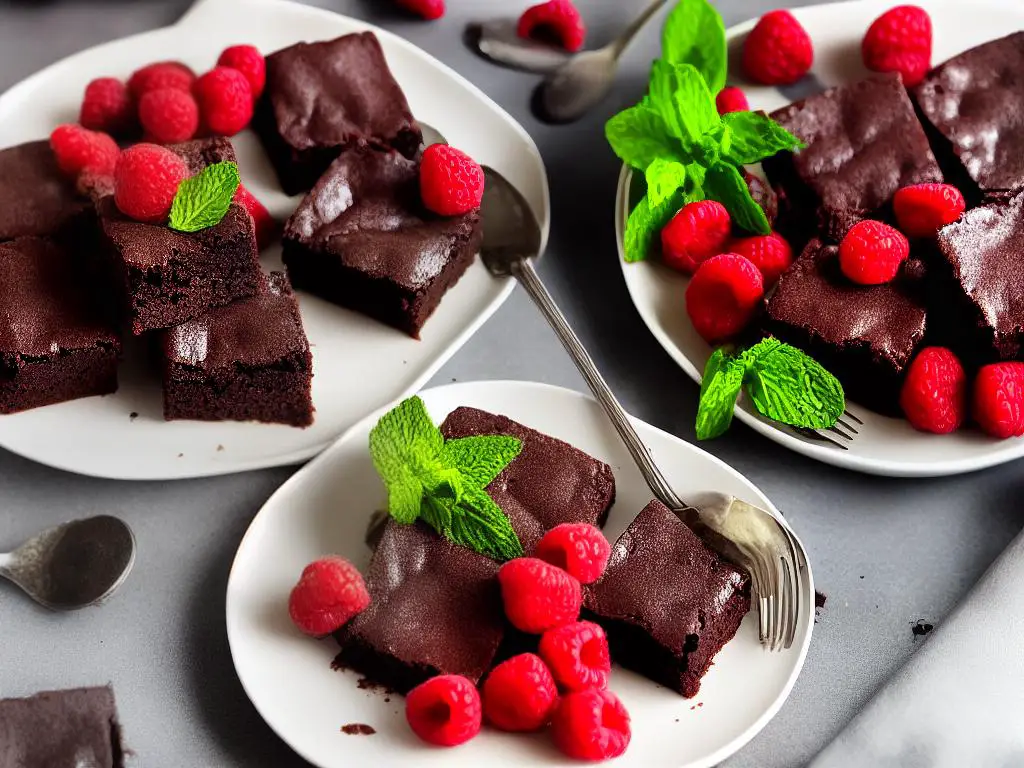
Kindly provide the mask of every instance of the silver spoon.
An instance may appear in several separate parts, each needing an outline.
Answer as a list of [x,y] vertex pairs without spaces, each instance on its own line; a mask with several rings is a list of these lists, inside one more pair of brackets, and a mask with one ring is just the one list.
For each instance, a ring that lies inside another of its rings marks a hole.
[[625,49],[643,27],[669,0],[654,0],[629,26],[617,39],[603,48],[578,54],[557,70],[549,74],[539,87],[537,98],[537,106],[543,118],[556,123],[567,123],[577,120],[604,99],[611,89],[617,72],[619,60]]
[[110,596],[126,579],[134,564],[136,548],[134,535],[126,523],[112,516],[98,516],[54,526],[33,538],[10,554],[0,554],[0,575],[18,585],[32,598],[45,607],[55,610],[72,610],[98,604]]
[[544,74],[550,73],[566,64],[573,55],[551,45],[519,37],[516,21],[508,19],[497,19],[473,25],[468,29],[469,43],[481,56],[497,64],[522,71]]

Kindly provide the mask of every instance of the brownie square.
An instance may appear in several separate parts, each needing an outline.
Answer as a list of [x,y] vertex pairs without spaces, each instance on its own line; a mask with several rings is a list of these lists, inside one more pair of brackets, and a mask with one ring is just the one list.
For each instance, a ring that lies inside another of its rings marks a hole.
[[936,67],[910,94],[931,131],[939,158],[947,167],[950,178],[962,185],[966,178],[965,194],[976,191],[988,197],[1006,198],[1024,187],[1024,40],[1024,32],[1019,32],[969,50]]
[[925,336],[927,315],[923,293],[911,281],[902,279],[878,286],[862,286],[849,281],[840,270],[838,248],[815,239],[810,242],[795,263],[782,275],[775,291],[768,301],[764,325],[765,332],[802,349],[833,373],[841,382],[849,397],[882,413],[899,414],[898,398],[905,370]]
[[472,264],[482,239],[479,210],[457,217],[438,217],[423,206],[420,195],[418,163],[395,152],[361,147],[344,153],[327,170],[286,223],[283,239],[283,258],[294,285],[340,305],[365,314],[418,338],[422,327],[448,291]]
[[375,683],[403,693],[437,674],[459,674],[477,683],[490,666],[504,634],[505,624],[497,576],[498,562],[445,540],[421,524],[401,525],[392,520],[387,523],[366,575],[366,582],[371,598],[370,606],[334,635],[341,647],[336,664],[357,670]]
[[253,125],[267,152],[285,192],[292,195],[308,190],[342,151],[358,143],[394,149],[412,158],[422,143],[421,132],[410,111],[405,95],[390,71],[377,37],[370,31],[316,43],[299,43],[266,57],[266,88],[255,113]]
[[943,175],[898,74],[872,77],[853,84],[833,88],[772,113],[771,117],[808,145],[795,153],[783,152],[764,162],[764,169],[780,197],[780,227],[800,248],[816,231],[829,240],[839,241],[854,223],[864,218],[891,218],[891,199],[897,190],[908,185],[943,181]]
[[615,498],[615,480],[610,466],[566,443],[518,423],[506,417],[467,407],[459,407],[447,417],[440,428],[446,440],[481,435],[510,435],[522,440],[522,451],[485,490],[509,518],[526,554],[530,555],[545,532],[562,523],[587,523],[603,527]]
[[85,266],[82,254],[44,238],[26,237],[0,244],[0,413],[11,413],[79,398],[112,393],[117,389],[117,367],[121,351],[121,341],[116,327],[102,307],[101,295]]
[[313,422],[313,407],[311,399],[312,358],[296,300],[285,275],[279,272],[271,274],[263,291],[257,295],[214,310],[203,316],[165,331],[161,336],[164,385],[164,414],[167,421],[176,419],[254,421],[305,427]]
[[701,681],[716,654],[734,636],[750,606],[749,577],[710,550],[672,511],[658,501],[651,501],[614,544],[606,571],[599,581],[585,588],[585,607],[606,630],[614,661],[690,698],[698,694]]
[[0,242],[24,236],[49,236],[65,234],[73,235],[77,227],[93,222],[91,201],[76,192],[74,183],[59,170],[48,142],[44,140],[26,143],[0,150]]
[[32,697],[0,700],[0,765],[11,768],[49,768],[79,766],[90,768],[123,768],[125,751],[113,692],[110,687],[94,687],[40,693]]
[[[224,218],[215,226],[192,233],[178,232],[166,226],[133,221],[118,210],[110,195],[97,203],[102,239],[112,275],[111,280],[128,327],[137,335],[149,330],[167,328],[200,316],[211,309],[256,294],[263,280],[252,218],[242,206],[233,203]],[[219,138],[189,142],[169,147],[185,158],[193,174],[216,162],[236,160],[230,141]]]

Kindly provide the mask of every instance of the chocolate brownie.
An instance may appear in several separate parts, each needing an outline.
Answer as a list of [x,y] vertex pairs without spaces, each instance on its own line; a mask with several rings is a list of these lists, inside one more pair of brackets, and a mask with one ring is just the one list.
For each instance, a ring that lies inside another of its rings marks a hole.
[[267,151],[285,193],[293,195],[309,189],[342,151],[358,143],[395,149],[408,157],[414,156],[422,141],[421,132],[410,111],[405,95],[391,73],[377,37],[370,31],[316,43],[299,43],[270,55],[266,60],[266,87],[252,124]]
[[285,225],[282,256],[295,286],[391,325],[418,339],[421,328],[447,292],[472,264],[482,239],[479,210],[457,217],[440,217],[425,209],[420,196],[418,163],[395,152],[361,147],[344,153],[330,166]]
[[509,435],[519,438],[523,443],[521,452],[487,488],[487,492],[509,518],[526,554],[531,554],[544,533],[559,524],[567,522],[584,522],[603,527],[615,497],[615,482],[611,467],[564,442],[541,433],[505,417],[469,407],[461,407],[450,413],[441,426],[442,433],[447,440],[480,435]]
[[47,141],[35,141],[0,150],[0,242],[24,236],[51,236],[66,233],[73,237],[76,228],[91,222],[93,218],[90,201],[76,192],[74,183],[58,169],[53,153]]
[[765,332],[804,350],[838,377],[850,398],[884,413],[897,413],[899,392],[905,369],[924,338],[926,329],[925,297],[915,284],[900,279],[883,285],[863,286],[849,281],[841,272],[837,248],[816,239],[810,242],[797,260],[782,276],[773,295],[768,299],[764,327]]
[[11,413],[84,397],[113,393],[117,388],[117,367],[121,351],[121,341],[115,326],[102,307],[101,294],[86,271],[82,254],[48,239],[25,237],[0,244],[0,413]]
[[948,174],[971,198],[971,191],[992,197],[1005,198],[1024,188],[1024,32],[1019,32],[969,50],[936,67],[910,92],[933,137],[939,159],[949,168]]
[[[149,330],[167,328],[197,317],[211,309],[256,294],[263,280],[252,218],[242,206],[233,203],[224,218],[215,226],[192,233],[174,231],[167,226],[139,222],[121,214],[111,195],[97,202],[102,238],[112,274],[111,282],[117,292],[127,326],[137,335]],[[214,162],[235,161],[235,152],[228,139],[218,138],[190,142],[170,147],[185,159],[193,175]]]
[[271,274],[261,293],[220,308],[163,332],[161,342],[163,355],[164,413],[167,420],[178,419],[256,421],[304,427],[313,422],[313,407],[311,399],[312,358],[296,300],[285,275],[279,272]]
[[0,766],[12,768],[50,768],[80,766],[91,768],[123,768],[125,751],[113,691],[108,687],[97,687],[39,693],[31,697],[0,700]]
[[853,84],[833,88],[772,113],[771,117],[808,145],[795,153],[783,152],[764,162],[764,169],[780,197],[780,228],[800,247],[816,232],[836,242],[861,218],[890,218],[891,199],[897,190],[907,185],[943,181],[943,175],[898,74],[872,77]]
[[496,561],[445,540],[421,524],[401,525],[392,520],[387,523],[365,578],[371,598],[370,606],[334,635],[341,647],[336,664],[359,671],[373,682],[403,693],[437,674],[459,674],[477,683],[490,666],[505,631]]
[[606,630],[614,661],[690,698],[698,694],[701,680],[716,654],[734,636],[750,606],[749,576],[725,561],[703,543],[689,527],[659,501],[651,501],[614,544],[606,571],[599,581],[585,588],[585,607]]

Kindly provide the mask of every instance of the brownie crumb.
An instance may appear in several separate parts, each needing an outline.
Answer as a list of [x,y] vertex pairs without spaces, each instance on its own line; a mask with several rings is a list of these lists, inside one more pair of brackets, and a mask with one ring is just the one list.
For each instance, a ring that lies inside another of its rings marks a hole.
[[140,415],[136,412],[130,412],[129,417],[130,421],[135,421],[139,416]]
[[177,456],[179,459],[184,457],[184,453],[179,453]]
[[933,624],[927,622],[923,619],[919,619],[912,624],[912,632],[914,636],[924,636],[930,633],[934,628]]
[[817,591],[815,593],[815,605],[816,609],[824,608],[828,596],[821,592]]
[[216,448],[216,451],[219,452],[223,452],[225,449],[223,445],[219,444],[218,444]]
[[376,733],[376,730],[372,727],[366,724],[358,723],[352,723],[341,727],[341,732],[350,735],[372,735]]

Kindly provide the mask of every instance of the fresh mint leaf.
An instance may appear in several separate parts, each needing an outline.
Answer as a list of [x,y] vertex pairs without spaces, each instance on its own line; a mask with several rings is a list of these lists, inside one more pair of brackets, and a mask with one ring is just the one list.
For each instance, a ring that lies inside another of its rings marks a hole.
[[647,167],[645,175],[650,206],[656,208],[671,198],[685,184],[687,176],[686,166],[677,161],[661,158],[657,158]]
[[642,104],[623,111],[612,117],[607,123],[605,129],[606,137],[617,156],[626,164],[643,172],[657,159],[671,159],[677,157],[680,149],[678,141],[670,133],[661,114],[653,108]]
[[233,162],[220,162],[209,165],[196,175],[182,181],[173,200],[170,214],[169,225],[171,229],[184,232],[194,232],[214,226],[220,222],[227,213],[240,182],[237,165]]
[[761,235],[770,234],[771,228],[765,213],[759,204],[753,200],[748,186],[737,168],[729,163],[720,161],[708,169],[704,182],[704,190],[708,197],[719,202],[726,207],[736,225],[749,232]]
[[706,199],[706,195],[704,189],[704,184],[706,176],[706,168],[699,163],[694,162],[686,165],[687,177],[684,187],[686,195],[685,203],[696,202]]
[[708,440],[719,436],[728,430],[732,420],[736,402],[743,386],[745,367],[743,360],[731,357],[721,348],[714,352],[706,365],[702,381],[700,398],[696,422],[696,435],[698,440]]
[[624,239],[626,261],[631,263],[644,260],[651,254],[655,239],[676,213],[682,208],[686,201],[686,194],[684,190],[677,190],[677,192],[658,206],[651,206],[650,197],[645,196],[632,211],[627,221]]
[[767,418],[793,426],[814,429],[826,429],[835,425],[845,409],[845,396],[841,383],[815,360],[800,350],[773,338],[768,338],[744,352],[742,358],[746,372],[745,381],[748,393],[759,412]]
[[720,126],[722,122],[708,87],[700,73],[690,64],[675,64],[659,59],[653,63],[650,88],[650,104],[661,114],[670,133],[684,143],[684,148],[695,143],[705,134]]
[[471,485],[483,489],[488,485],[518,456],[522,449],[522,442],[513,436],[489,435],[453,439],[446,442],[442,449],[440,459],[445,466],[456,468]]
[[523,556],[523,548],[507,516],[483,489],[473,489],[464,495],[453,517],[450,539],[455,542],[501,562]]
[[740,165],[748,165],[757,163],[782,151],[793,151],[802,147],[803,143],[794,135],[763,113],[743,111],[726,114],[723,118],[725,129],[722,141],[722,154],[733,163]]
[[443,468],[437,458],[443,445],[443,437],[431,420],[421,399],[411,396],[383,416],[370,432],[369,444],[372,460],[388,491],[389,497],[389,512],[400,523],[407,524],[415,521],[420,511],[422,499],[426,491],[425,481],[433,483],[437,480],[432,475]]
[[662,57],[672,63],[692,65],[700,72],[711,92],[717,94],[725,85],[727,74],[727,44],[722,16],[705,0],[680,0],[667,18],[662,37]]

